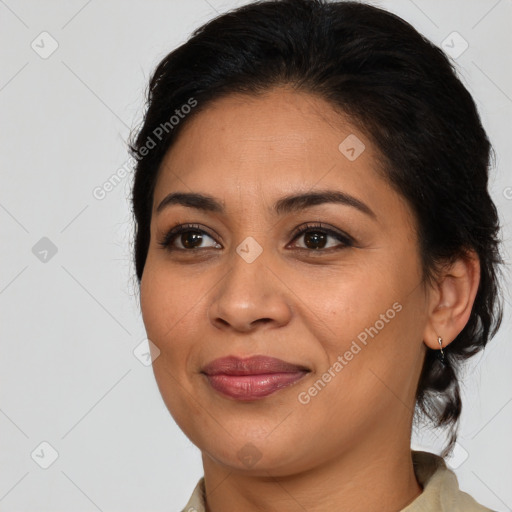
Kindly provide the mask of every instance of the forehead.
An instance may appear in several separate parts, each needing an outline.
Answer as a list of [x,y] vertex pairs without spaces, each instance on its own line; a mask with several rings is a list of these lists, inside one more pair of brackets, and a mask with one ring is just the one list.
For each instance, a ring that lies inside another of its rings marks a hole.
[[372,205],[374,211],[390,209],[393,203],[407,215],[404,202],[382,175],[380,154],[367,136],[355,127],[348,117],[340,113],[328,102],[317,96],[284,88],[279,88],[262,95],[229,95],[215,101],[196,113],[185,125],[174,143],[162,161],[154,193],[153,212],[166,195],[173,191],[201,193],[216,197],[232,211],[252,205],[263,210],[286,195],[318,189],[340,190]]
[[[181,180],[207,180],[217,183],[222,179],[237,180],[240,185],[266,181],[303,182],[321,179],[326,173],[339,175],[345,172],[364,178],[364,171],[372,171],[380,163],[374,147],[365,135],[361,133],[329,103],[318,97],[284,88],[279,88],[258,96],[230,95],[213,102],[187,122],[163,160],[160,168],[159,179],[167,187]],[[346,149],[355,151],[357,159],[348,159],[355,154],[345,153]],[[338,168],[336,173],[328,173],[334,167]]]

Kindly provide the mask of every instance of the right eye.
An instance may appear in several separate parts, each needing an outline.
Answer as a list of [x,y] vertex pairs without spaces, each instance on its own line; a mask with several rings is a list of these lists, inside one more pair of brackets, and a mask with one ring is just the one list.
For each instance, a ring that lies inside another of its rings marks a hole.
[[[205,231],[197,224],[184,224],[171,228],[158,243],[164,248],[170,251],[176,250],[187,251],[189,252],[195,250],[206,248],[221,248],[221,246]],[[208,239],[212,240],[213,244],[206,247],[200,247],[201,243]],[[176,241],[182,246],[175,246]]]

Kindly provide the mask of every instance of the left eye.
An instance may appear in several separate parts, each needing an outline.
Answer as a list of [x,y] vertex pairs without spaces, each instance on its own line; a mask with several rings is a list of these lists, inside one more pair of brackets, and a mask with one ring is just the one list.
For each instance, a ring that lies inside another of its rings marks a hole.
[[[345,247],[349,247],[353,245],[353,241],[350,236],[325,227],[317,226],[308,226],[295,233],[293,240],[297,240],[301,237],[304,241],[304,246],[298,248],[300,249],[318,251],[324,249],[328,249],[337,248],[341,249]],[[330,244],[328,242],[329,237],[338,240],[338,243]]]

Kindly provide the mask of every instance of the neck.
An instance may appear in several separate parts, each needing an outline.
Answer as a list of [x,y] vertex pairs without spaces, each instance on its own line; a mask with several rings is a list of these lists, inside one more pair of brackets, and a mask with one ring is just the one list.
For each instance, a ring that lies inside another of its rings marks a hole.
[[377,446],[373,445],[350,450],[306,471],[286,476],[272,476],[270,472],[257,476],[249,475],[223,466],[203,453],[203,460],[207,501],[206,512],[229,512],[239,510],[246,512],[269,512],[278,509],[282,512],[294,512],[306,510],[310,512],[324,512],[328,510],[349,510],[353,512],[377,511],[382,512],[396,512],[402,510],[421,493],[422,489],[416,479],[412,462],[409,437],[408,442],[399,447],[394,442],[382,443]]

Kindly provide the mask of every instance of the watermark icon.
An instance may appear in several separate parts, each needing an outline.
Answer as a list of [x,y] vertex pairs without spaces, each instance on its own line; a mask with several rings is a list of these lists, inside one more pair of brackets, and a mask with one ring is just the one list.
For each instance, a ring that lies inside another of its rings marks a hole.
[[251,468],[261,459],[262,455],[260,451],[255,445],[251,443],[247,443],[236,453],[239,459],[246,467]]
[[369,337],[373,339],[403,308],[400,303],[396,302],[385,313],[380,315],[379,319],[375,322],[373,326],[366,328],[358,334],[357,341],[353,339],[349,349],[345,351],[343,355],[338,355],[336,360],[307,391],[303,391],[298,394],[298,401],[303,405],[307,405],[313,397],[317,396],[320,391],[339,374],[344,367],[347,366],[354,356],[360,353],[364,347],[368,345]]
[[198,104],[197,100],[192,97],[178,109],[175,109],[174,113],[167,122],[161,123],[152,131],[152,135],[148,136],[144,144],[138,148],[138,152],[134,154],[134,158],[139,161],[147,155],[152,149],[156,147],[158,143],[162,141],[165,136],[175,129],[175,128],[192,110]]
[[512,200],[512,186],[508,186],[510,187],[506,187],[503,191],[503,196],[508,200]]
[[92,192],[93,197],[98,200],[102,200],[120,183],[132,172],[134,160],[130,158],[120,167],[100,186],[95,187]]
[[50,239],[46,237],[42,237],[32,248],[32,253],[43,263],[49,262],[58,251],[57,247]]
[[363,142],[354,134],[350,134],[339,144],[338,148],[341,153],[350,161],[354,161],[365,151],[365,146]]
[[458,58],[466,51],[469,46],[468,42],[464,39],[460,33],[456,31],[454,31],[447,36],[442,42],[441,45],[443,49],[448,55],[454,59]]
[[51,444],[46,441],[42,441],[31,453],[31,458],[43,469],[47,469],[56,461],[59,456],[58,452]]
[[160,353],[160,349],[150,340],[146,338],[142,342],[137,345],[133,351],[134,355],[140,363],[147,367],[151,365],[155,359],[159,357]]
[[447,464],[450,468],[454,470],[458,468],[466,461],[469,456],[469,454],[461,444],[457,441],[454,446],[453,450],[448,457],[445,458]]
[[47,59],[58,49],[59,45],[56,39],[50,34],[46,31],[42,31],[31,43],[31,48],[43,59]]
[[257,241],[252,237],[250,236],[245,239],[237,246],[236,251],[247,263],[251,263],[256,260],[263,251],[263,249]]

